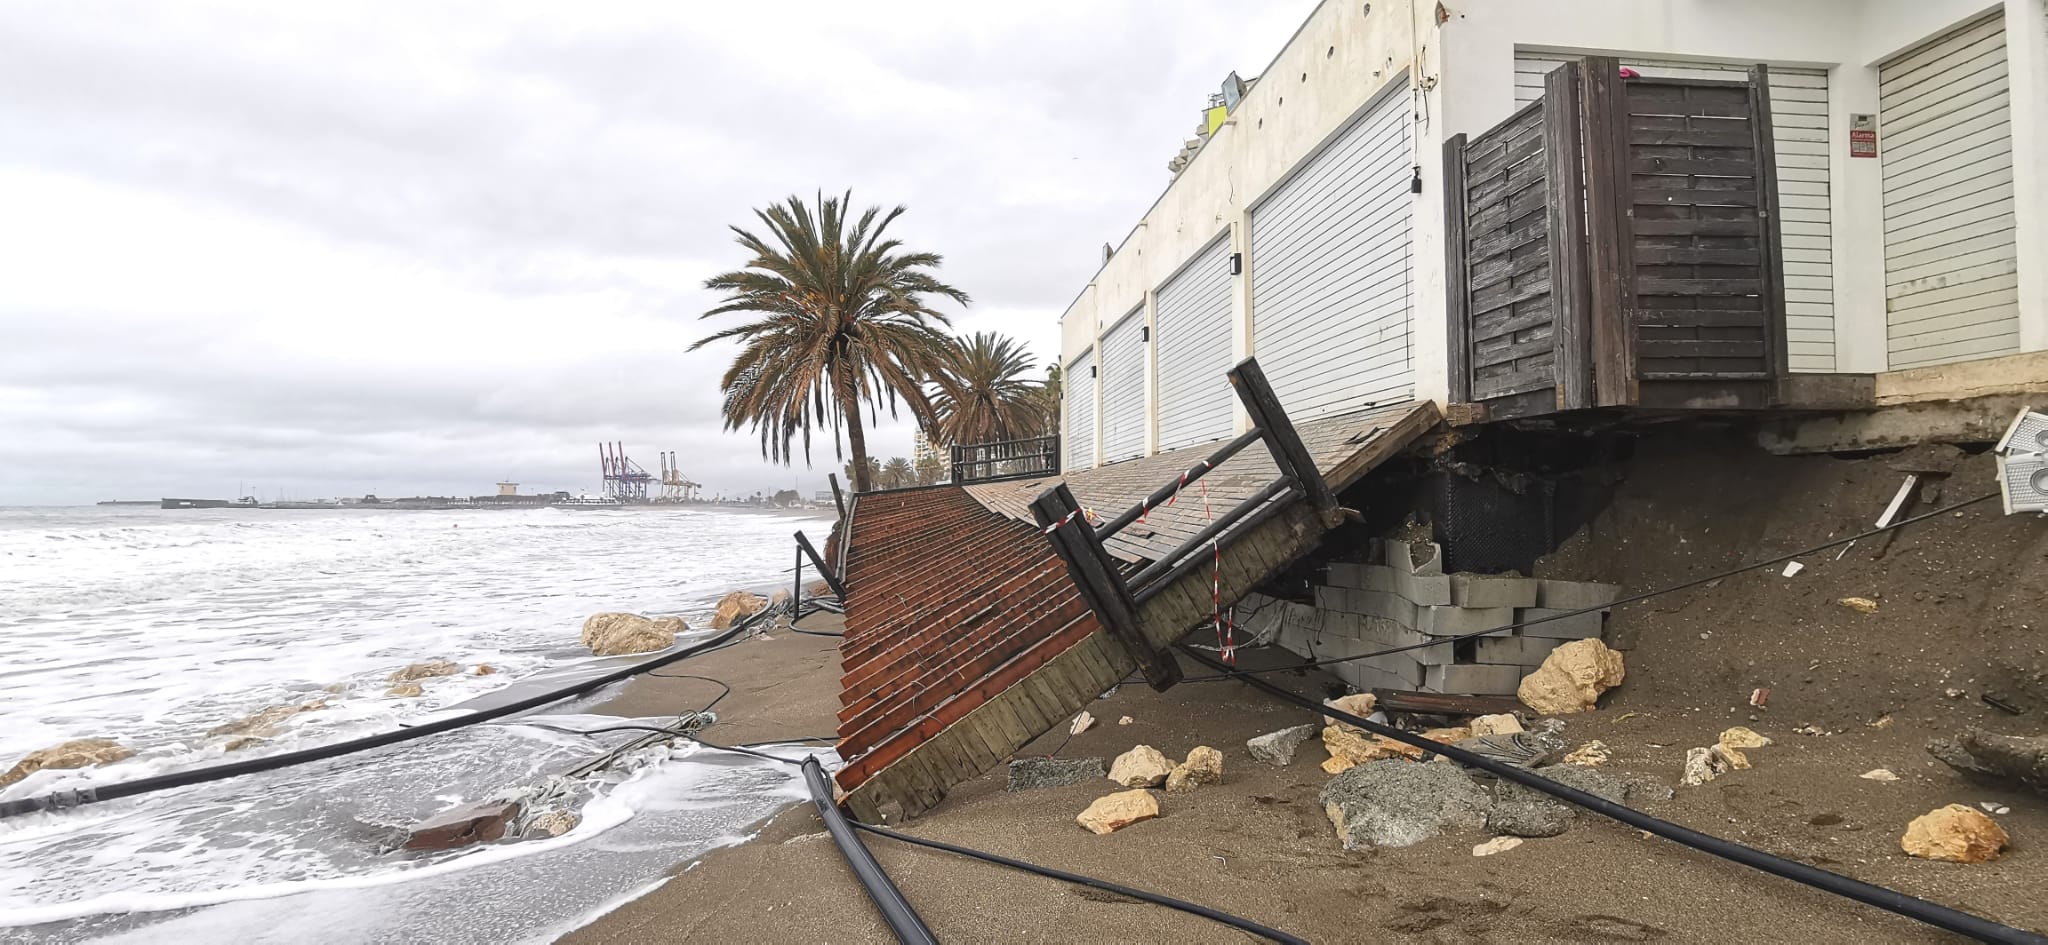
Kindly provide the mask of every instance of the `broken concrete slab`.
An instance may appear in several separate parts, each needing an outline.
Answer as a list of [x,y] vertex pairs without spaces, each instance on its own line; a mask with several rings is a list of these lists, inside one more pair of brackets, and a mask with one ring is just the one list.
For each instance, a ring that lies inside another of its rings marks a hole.
[[[1576,822],[1580,808],[1536,789],[1500,780],[1494,789],[1494,802],[1487,816],[1487,829],[1494,833],[1522,837],[1547,837],[1561,834]],[[1587,768],[1574,765],[1560,765],[1543,769],[1542,775],[1560,784],[1580,790],[1617,804],[1628,804],[1632,787],[1630,782]]]
[[2014,736],[1993,734],[1972,728],[1959,736],[1937,739],[1929,743],[1927,750],[1937,759],[1964,774],[1995,782],[2018,785],[2039,793],[2048,794],[2048,736]]
[[1357,764],[1333,778],[1318,795],[1346,850],[1368,851],[1382,847],[1402,848],[1438,835],[1444,830],[1482,827],[1492,797],[1453,764],[1417,764],[1403,759],[1387,759]]
[[453,849],[478,843],[496,841],[505,835],[509,823],[518,817],[522,807],[519,802],[507,800],[485,800],[458,805],[430,816],[412,828],[402,848],[412,851],[435,851]]
[[1102,757],[1067,759],[1030,757],[1014,759],[1009,762],[1006,790],[1011,792],[1038,788],[1059,787],[1108,777]]
[[1316,733],[1318,727],[1312,722],[1253,737],[1246,742],[1247,750],[1256,761],[1280,767],[1289,765],[1300,746]]

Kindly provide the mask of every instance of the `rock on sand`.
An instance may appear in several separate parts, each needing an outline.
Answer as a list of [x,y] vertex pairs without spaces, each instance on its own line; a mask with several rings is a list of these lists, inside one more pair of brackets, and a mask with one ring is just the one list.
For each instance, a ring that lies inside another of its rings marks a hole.
[[1075,759],[1033,758],[1020,758],[1011,760],[1008,765],[1006,790],[1013,792],[1027,789],[1064,786],[1106,777],[1102,759],[1092,757]]
[[1901,848],[1910,856],[1961,863],[1981,863],[1995,858],[2011,842],[2008,833],[1979,810],[1958,804],[1951,804],[1912,820],[1901,840]]
[[1219,750],[1206,746],[1198,746],[1190,751],[1184,762],[1173,769],[1166,781],[1167,793],[1191,793],[1197,785],[1220,782],[1223,772],[1223,757]]
[[1281,767],[1289,766],[1297,749],[1317,730],[1313,722],[1257,736],[1247,741],[1246,746],[1253,759],[1263,763]]
[[1173,763],[1162,753],[1151,746],[1140,744],[1113,760],[1107,778],[1130,788],[1154,787],[1162,784],[1174,769]]
[[1405,847],[1437,835],[1445,829],[1476,828],[1483,824],[1492,799],[1455,765],[1415,764],[1399,759],[1384,759],[1356,765],[1333,778],[1318,795],[1346,850],[1370,850],[1380,847]]
[[438,659],[430,661],[412,664],[390,674],[389,682],[398,683],[429,678],[452,676],[462,671],[460,666],[448,660]]
[[608,656],[658,651],[673,646],[677,634],[688,630],[687,624],[679,617],[649,618],[636,614],[609,612],[594,615],[586,620],[579,640],[598,656]]
[[1158,817],[1160,810],[1157,799],[1148,790],[1136,789],[1107,795],[1091,803],[1076,819],[1078,824],[1098,835],[1108,834],[1131,824]]
[[717,605],[711,627],[719,630],[728,629],[736,623],[766,607],[769,603],[766,599],[747,591],[734,591],[722,598]]
[[1523,678],[1516,693],[1524,704],[1544,715],[1572,714],[1594,709],[1601,694],[1622,682],[1625,676],[1622,656],[1594,637],[1571,642],[1552,650],[1537,670]]

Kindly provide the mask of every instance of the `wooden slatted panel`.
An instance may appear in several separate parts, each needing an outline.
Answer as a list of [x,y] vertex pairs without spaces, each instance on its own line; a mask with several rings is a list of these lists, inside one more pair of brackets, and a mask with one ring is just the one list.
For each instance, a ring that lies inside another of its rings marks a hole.
[[1252,347],[1286,410],[1298,421],[1379,404],[1407,401],[1413,390],[1412,352],[1408,333],[1410,305],[1411,123],[1405,82],[1397,77],[1376,101],[1258,202],[1251,215]]
[[1095,465],[1095,390],[1096,384],[1094,350],[1084,352],[1062,371],[1065,420],[1062,435],[1066,453],[1064,466],[1068,471],[1085,469]]
[[1758,378],[1771,372],[1765,333],[1767,283],[1759,206],[1765,198],[1758,180],[1748,87],[1728,84],[1641,79],[1623,83],[1628,106],[1628,154],[1635,297],[1632,314],[1638,375],[1646,379]]
[[1145,325],[1142,306],[1126,315],[1106,332],[1101,343],[1101,368],[1098,381],[1101,386],[1102,462],[1107,463],[1138,457],[1144,453],[1146,415],[1144,397],[1144,346],[1140,339]]
[[2020,350],[2010,96],[2003,14],[1995,12],[1880,66],[1880,122],[1884,184],[1887,319],[1889,367],[1896,369],[2000,355]]
[[[1773,135],[1779,184],[1789,368],[1796,372],[1832,372],[1836,369],[1832,271],[1828,109],[1829,88],[1826,70],[1773,66],[1769,69]],[[1697,60],[1623,57],[1621,63],[1651,78],[1744,80],[1749,66]],[[1571,57],[1563,53],[1531,49],[1516,50],[1515,99],[1517,106],[1536,100],[1543,92],[1543,76]]]
[[1468,142],[1465,153],[1467,294],[1472,400],[1479,401],[1555,387],[1553,331],[1555,314],[1552,306],[1546,172],[1543,145],[1543,113],[1539,103],[1530,103],[1500,125]]
[[1231,276],[1228,270],[1229,241],[1226,233],[1204,249],[1157,290],[1155,306],[1159,448],[1166,450],[1227,437],[1232,433],[1234,394],[1226,374],[1233,364],[1231,333]]

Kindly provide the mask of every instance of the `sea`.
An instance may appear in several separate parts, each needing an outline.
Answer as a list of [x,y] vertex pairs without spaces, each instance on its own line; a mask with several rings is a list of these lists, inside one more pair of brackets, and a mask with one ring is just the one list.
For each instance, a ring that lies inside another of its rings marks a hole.
[[[321,745],[463,711],[464,703],[618,666],[577,644],[582,620],[602,610],[684,616],[699,627],[727,591],[787,583],[798,528],[821,538],[830,519],[697,507],[472,511],[89,508],[0,508],[0,772],[29,752],[76,738],[112,738],[136,754],[103,767],[36,773],[0,791],[0,802]],[[745,837],[749,826],[806,794],[792,767],[682,744],[641,747],[571,784],[580,822],[564,835],[419,855],[391,849],[405,826],[446,807],[543,781],[635,738],[635,733],[573,734],[619,720],[590,714],[606,691],[519,716],[328,761],[132,798],[0,820],[0,942],[543,943],[658,885],[674,866]],[[288,717],[273,738],[229,752],[230,738],[208,731],[271,706],[326,704]],[[424,680],[423,697],[388,696],[392,672],[431,659],[459,663],[461,674]],[[769,749],[791,759],[820,748],[790,744]]]

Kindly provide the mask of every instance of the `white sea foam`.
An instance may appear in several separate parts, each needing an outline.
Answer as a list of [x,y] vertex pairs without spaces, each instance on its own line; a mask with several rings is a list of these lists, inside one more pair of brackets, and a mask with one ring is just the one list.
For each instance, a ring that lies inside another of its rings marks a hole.
[[[695,511],[449,513],[0,509],[0,737],[0,769],[24,752],[76,737],[113,737],[139,751],[133,759],[95,769],[39,772],[0,793],[1,800],[118,781],[351,737],[435,717],[452,705],[531,675],[589,660],[575,640],[582,618],[599,609],[701,615],[725,590],[770,579],[786,564],[790,531],[822,523],[752,515]],[[393,830],[458,798],[477,798],[594,754],[590,740],[511,722],[468,729],[333,762],[74,810],[0,821],[0,923],[39,940],[369,941],[433,921],[424,893],[486,895],[448,875],[477,869],[516,880],[596,839],[616,865],[581,864],[577,883],[528,895],[553,908],[514,908],[469,932],[443,928],[425,940],[515,941],[615,898],[794,798],[789,772],[705,757],[669,763],[603,789],[576,831],[558,838],[414,859],[381,852]],[[292,717],[279,737],[228,755],[206,729],[265,707],[320,698],[329,708]],[[438,658],[498,666],[500,674],[427,680],[425,699],[386,698],[386,674],[407,663]],[[292,903],[304,919],[281,919],[265,902]],[[556,715],[548,722],[586,728],[594,719]]]

